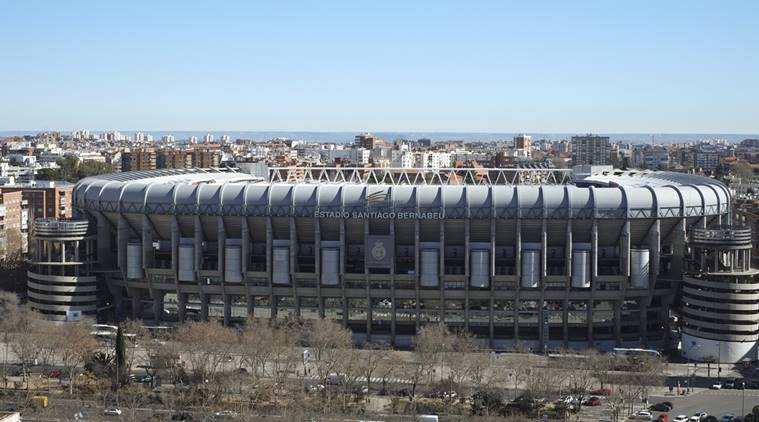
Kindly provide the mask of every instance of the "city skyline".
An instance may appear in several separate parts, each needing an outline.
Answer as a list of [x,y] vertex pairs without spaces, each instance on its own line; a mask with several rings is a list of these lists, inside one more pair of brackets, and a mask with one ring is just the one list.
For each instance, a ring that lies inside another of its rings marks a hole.
[[358,5],[346,2],[294,5],[229,3],[223,8],[192,2],[101,4],[92,2],[54,3],[5,2],[0,15],[0,36],[9,41],[0,46],[0,54],[9,65],[0,69],[6,101],[0,108],[0,130],[75,130],[82,127],[189,128],[301,131],[360,131],[378,127],[385,131],[504,132],[621,133],[759,133],[756,104],[759,82],[752,72],[758,65],[754,52],[759,33],[752,21],[759,7],[756,3],[735,1],[728,6],[706,2],[639,3],[627,8],[601,2],[524,4],[485,2],[475,6],[451,3],[390,3]]

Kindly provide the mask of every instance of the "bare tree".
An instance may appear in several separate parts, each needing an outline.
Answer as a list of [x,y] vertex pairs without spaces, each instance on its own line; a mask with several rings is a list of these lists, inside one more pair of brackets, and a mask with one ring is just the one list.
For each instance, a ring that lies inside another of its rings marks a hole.
[[326,319],[309,320],[309,324],[304,325],[303,330],[302,337],[305,343],[313,350],[316,361],[316,369],[318,376],[325,384],[330,373],[333,373],[338,362],[340,349],[350,349],[352,346],[352,335],[350,331],[334,321]]
[[14,293],[6,291],[0,291],[0,315],[3,315],[0,319],[0,334],[2,334],[3,342],[3,370],[2,374],[4,383],[4,388],[7,388],[7,370],[8,354],[10,346],[10,336],[13,331],[16,324],[16,313],[18,309],[18,296]]
[[[440,324],[428,325],[422,328],[417,335],[415,351],[419,359],[418,363],[422,366],[421,370],[431,377],[436,367],[440,369],[439,378],[443,379],[442,355],[452,349],[452,336],[448,329],[444,324]],[[432,381],[430,377],[429,381]]]
[[223,363],[229,360],[236,341],[236,333],[231,329],[213,321],[191,321],[180,326],[177,333],[177,340],[182,346],[184,355],[189,361],[193,372],[201,382],[213,379]]
[[83,366],[86,361],[98,347],[98,343],[91,334],[91,325],[89,321],[84,320],[63,325],[57,333],[57,337],[56,347],[58,360],[65,369],[69,377],[69,394],[72,395],[76,377],[76,371],[78,367]]
[[362,376],[366,381],[366,388],[371,391],[372,379],[380,367],[381,364],[389,359],[392,354],[388,345],[383,343],[378,344],[368,344],[362,352],[361,350],[361,359],[362,363],[361,367]]
[[247,365],[251,370],[251,374],[255,377],[266,376],[267,364],[271,359],[273,349],[271,346],[271,339],[274,335],[274,329],[268,321],[253,319],[249,319],[245,329],[241,334],[238,348],[241,358],[241,365]]

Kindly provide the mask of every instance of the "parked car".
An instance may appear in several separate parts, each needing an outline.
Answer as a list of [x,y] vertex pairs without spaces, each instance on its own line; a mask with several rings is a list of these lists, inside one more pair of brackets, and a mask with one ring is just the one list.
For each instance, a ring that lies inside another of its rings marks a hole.
[[109,408],[104,409],[104,415],[109,416],[119,416],[123,413],[122,412],[119,408],[113,407]]
[[60,378],[62,374],[60,370],[56,369],[54,369],[47,372],[46,375],[49,378]]
[[583,405],[586,406],[600,406],[601,404],[601,400],[597,397],[593,396],[595,397],[591,397],[584,402]]
[[714,390],[719,390],[723,388],[723,384],[719,381],[718,381],[714,383],[709,387]]
[[675,417],[672,422],[688,422],[689,418],[687,415],[679,415]]
[[214,419],[233,419],[237,417],[238,416],[236,412],[228,410],[223,410],[225,411],[219,411],[214,413],[214,416],[213,414]]
[[726,415],[724,415],[721,420],[721,422],[734,422],[736,421],[736,417],[734,415],[730,414]]
[[672,408],[672,407],[671,403],[665,402],[661,402],[650,406],[648,410],[654,411],[665,412],[669,412]]
[[171,416],[171,420],[174,421],[185,422],[189,422],[193,420],[193,418],[192,414],[184,412],[180,412],[182,413],[176,413]]
[[598,388],[590,391],[591,394],[597,396],[608,396],[612,395],[612,390],[609,388]]
[[738,389],[745,389],[747,386],[747,382],[745,379],[741,378],[736,378],[734,381],[735,388]]
[[653,420],[653,416],[651,412],[646,410],[642,410],[635,414],[634,417],[635,420],[640,420],[651,421]]
[[699,412],[690,417],[689,422],[701,422],[705,420],[707,416],[710,416],[705,412]]
[[735,382],[732,380],[726,380],[723,384],[723,388],[727,389],[731,389],[735,388]]
[[656,422],[670,422],[669,415],[666,413],[660,413],[656,420]]

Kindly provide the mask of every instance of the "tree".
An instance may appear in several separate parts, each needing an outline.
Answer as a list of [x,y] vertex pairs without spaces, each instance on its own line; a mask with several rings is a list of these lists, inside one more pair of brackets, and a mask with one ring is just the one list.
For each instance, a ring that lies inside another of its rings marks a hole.
[[138,342],[140,341],[149,339],[150,334],[141,321],[129,319],[123,322],[120,327],[125,338],[125,354],[123,364],[125,373],[129,374],[134,366],[137,358],[137,350]]
[[3,373],[4,387],[7,388],[7,365],[8,353],[10,345],[10,334],[14,329],[18,306],[18,296],[13,293],[5,291],[0,291],[0,315],[4,316],[0,320],[0,332],[3,337],[4,348],[3,355]]
[[350,331],[333,320],[325,319],[318,319],[310,321],[303,326],[302,337],[305,344],[313,350],[316,363],[316,370],[320,379],[326,384],[329,374],[333,372],[338,362],[340,349],[350,349],[352,346],[352,335]]
[[78,322],[65,324],[57,331],[56,340],[56,347],[58,360],[64,368],[69,377],[69,394],[73,396],[73,390],[76,378],[76,372],[77,368],[84,365],[87,360],[98,347],[98,343],[91,334],[90,321],[83,320]]
[[419,363],[424,367],[421,369],[431,377],[434,372],[435,367],[438,366],[440,370],[439,378],[443,379],[442,357],[444,353],[452,350],[452,343],[451,334],[443,323],[424,326],[419,332],[417,336],[415,350],[420,359]]
[[241,358],[240,365],[246,364],[251,370],[250,373],[255,377],[266,376],[267,364],[272,354],[271,339],[274,334],[274,328],[266,321],[254,319],[249,319],[244,330],[241,332],[238,348]]
[[227,361],[236,343],[236,333],[231,329],[213,321],[191,321],[183,324],[178,328],[177,339],[182,346],[191,364],[193,372],[199,381],[203,382],[212,380],[215,376],[223,362]]
[[367,389],[371,391],[372,378],[380,367],[381,364],[390,359],[391,353],[390,349],[386,343],[377,344],[371,343],[366,346],[362,354],[361,352],[362,362],[362,375],[366,382]]
[[115,343],[114,360],[116,367],[114,373],[114,388],[117,389],[127,379],[128,369],[126,364],[125,337],[124,339],[123,327],[120,325],[117,330]]

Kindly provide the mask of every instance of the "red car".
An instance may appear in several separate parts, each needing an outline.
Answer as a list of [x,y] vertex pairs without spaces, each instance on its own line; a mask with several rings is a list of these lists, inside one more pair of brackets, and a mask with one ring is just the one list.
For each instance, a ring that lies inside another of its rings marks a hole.
[[608,396],[612,395],[612,390],[609,388],[596,388],[598,389],[591,390],[591,394],[599,396]]
[[601,400],[597,397],[591,397],[582,404],[585,406],[600,406],[601,404]]
[[667,413],[661,413],[656,420],[656,422],[671,422]]

